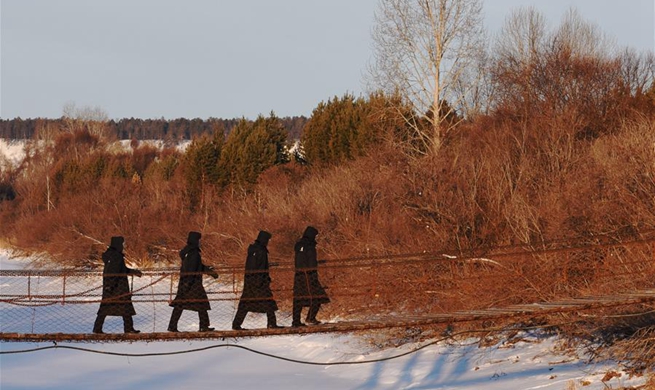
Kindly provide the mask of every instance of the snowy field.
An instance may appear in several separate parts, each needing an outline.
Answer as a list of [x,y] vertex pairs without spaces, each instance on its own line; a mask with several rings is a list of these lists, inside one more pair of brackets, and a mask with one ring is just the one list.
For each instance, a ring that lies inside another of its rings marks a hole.
[[[2,161],[5,160],[13,166],[17,166],[21,163],[25,156],[25,148],[27,141],[23,139],[15,140],[0,138],[0,168],[2,165]],[[116,146],[110,146],[109,149],[127,150],[131,150],[131,140],[121,140],[114,143]],[[165,144],[163,140],[143,140],[138,144],[152,146],[163,150]],[[190,140],[179,141],[175,148],[181,152],[184,152],[190,144]]]
[[[622,387],[643,385],[645,378],[629,378],[615,363],[587,364],[583,353],[560,353],[557,338],[525,333],[519,342],[479,348],[474,340],[465,340],[454,343],[424,341],[381,350],[366,337],[347,334],[323,334],[198,341],[101,343],[59,343],[55,349],[53,343],[0,342],[0,390],[26,389],[234,389],[464,389],[476,390],[541,389],[553,390],[566,389],[617,389]],[[7,252],[0,252],[0,270],[29,268],[25,259],[9,259]],[[622,375],[605,382],[601,381],[607,372],[614,370]],[[40,348],[51,349],[10,355],[6,352]],[[12,309],[8,303],[0,303],[0,322],[3,311]],[[69,349],[67,347],[87,349],[86,351]]]
[[15,166],[19,165],[25,156],[24,148],[26,143],[25,140],[12,140],[0,138],[0,168],[2,165],[2,160],[7,160],[11,165]]

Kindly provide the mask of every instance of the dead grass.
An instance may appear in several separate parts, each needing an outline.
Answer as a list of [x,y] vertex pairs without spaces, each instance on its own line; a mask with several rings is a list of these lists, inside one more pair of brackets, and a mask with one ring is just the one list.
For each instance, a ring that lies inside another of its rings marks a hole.
[[[125,171],[125,176],[91,175],[101,162],[119,173],[128,166],[130,156],[102,152],[102,143],[87,138],[85,148],[67,139],[64,147],[35,154],[15,176],[16,200],[0,202],[0,233],[5,243],[30,253],[47,253],[57,262],[70,266],[99,266],[99,257],[112,235],[125,235],[128,257],[143,267],[177,264],[177,251],[184,246],[188,230],[202,231],[205,262],[215,265],[242,266],[246,249],[261,228],[274,234],[269,247],[271,262],[289,266],[293,259],[293,245],[308,224],[319,228],[319,256],[349,267],[322,267],[321,276],[335,298],[325,313],[344,317],[393,312],[424,314],[493,307],[654,287],[653,244],[622,245],[648,236],[655,227],[655,121],[642,119],[593,141],[576,142],[558,121],[526,125],[494,120],[475,122],[454,133],[439,156],[419,159],[398,154],[392,147],[381,147],[358,159],[323,171],[293,164],[275,167],[263,173],[253,190],[204,188],[201,206],[193,213],[188,206],[188,195],[179,168],[163,176],[154,168],[156,151],[150,149],[137,154],[139,172]],[[57,187],[56,174],[65,164],[52,159],[69,158],[68,152],[79,155],[72,187]],[[645,366],[653,367],[652,349],[634,344],[624,344],[623,360],[642,355]],[[584,330],[585,336],[599,338],[605,333],[615,332],[619,320],[609,318]],[[625,340],[647,340],[652,322],[635,327]],[[289,291],[292,273],[272,271],[276,285]],[[384,263],[383,258],[399,254],[415,254],[416,262]],[[348,296],[349,287],[367,285],[354,296]],[[546,132],[550,125],[560,126],[558,134]],[[441,254],[458,257],[459,261],[449,260]],[[575,328],[562,330],[577,336]]]

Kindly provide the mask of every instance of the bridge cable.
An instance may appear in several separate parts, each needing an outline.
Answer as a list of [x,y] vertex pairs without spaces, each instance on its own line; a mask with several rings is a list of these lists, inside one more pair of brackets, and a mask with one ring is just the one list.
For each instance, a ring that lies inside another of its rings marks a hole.
[[31,349],[8,351],[0,351],[0,355],[11,354],[28,353],[54,349],[66,349],[99,354],[128,357],[154,357],[175,355],[199,352],[217,348],[227,348],[232,347],[242,349],[252,353],[275,359],[293,363],[320,366],[345,365],[354,365],[375,363],[393,360],[416,353],[428,347],[444,341],[468,334],[479,333],[488,333],[520,330],[525,331],[550,328],[573,324],[581,321],[580,320],[548,325],[522,327],[500,328],[492,328],[462,331],[450,334],[448,336],[431,341],[416,348],[406,352],[391,356],[382,358],[358,361],[315,362],[285,357],[261,351],[236,344],[223,343],[199,348],[168,352],[142,353],[129,353],[102,351],[88,348],[60,345],[41,347]]

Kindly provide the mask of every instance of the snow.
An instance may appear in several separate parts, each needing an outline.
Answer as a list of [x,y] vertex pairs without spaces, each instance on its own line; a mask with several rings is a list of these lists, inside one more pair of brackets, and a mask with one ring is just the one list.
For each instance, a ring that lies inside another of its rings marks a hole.
[[[2,161],[6,159],[10,166],[18,167],[25,157],[25,146],[28,144],[29,140],[23,139],[8,139],[0,138],[0,169],[2,166]],[[108,150],[131,151],[131,140],[119,140],[108,146]],[[162,150],[166,145],[165,141],[161,140],[144,140],[139,141],[139,145],[148,145]],[[181,140],[174,146],[179,152],[184,152],[192,142],[188,140]]]
[[[510,343],[500,342],[492,346],[482,347],[473,339],[450,342],[431,340],[405,344],[394,348],[378,348],[376,341],[383,337],[382,333],[292,335],[221,340],[114,343],[59,343],[56,349],[52,343],[0,342],[0,352],[16,351],[43,347],[51,349],[24,353],[0,355],[0,386],[2,390],[25,389],[179,389],[183,388],[268,389],[487,389],[491,390],[524,389],[556,390],[572,388],[591,390],[643,385],[644,377],[629,377],[614,361],[590,365],[582,351],[562,353],[558,338],[539,333],[525,333]],[[0,270],[28,268],[30,261],[10,257],[8,252],[0,252]],[[119,356],[97,353],[92,351],[128,355],[181,352],[164,356]],[[600,379],[611,369],[622,375],[604,383]],[[0,302],[0,320],[4,310],[10,310],[10,305]],[[87,351],[64,348],[83,348]]]
[[13,140],[0,138],[0,168],[2,164],[2,160],[6,159],[12,166],[17,166],[21,163],[25,156],[25,152],[24,148],[26,144],[26,140]]
[[[164,149],[167,143],[163,140],[156,140],[141,140],[138,142],[138,146],[145,145],[156,148],[160,150]],[[192,141],[188,140],[180,140],[175,144],[175,148],[180,152],[184,153]],[[131,150],[131,140],[121,140],[114,143],[117,145],[123,150]],[[112,145],[108,148],[112,149]]]

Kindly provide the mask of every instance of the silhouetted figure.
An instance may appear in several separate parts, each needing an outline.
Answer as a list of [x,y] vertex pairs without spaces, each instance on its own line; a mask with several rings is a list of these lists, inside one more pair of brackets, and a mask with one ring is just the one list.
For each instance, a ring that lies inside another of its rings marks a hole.
[[264,231],[260,231],[257,238],[248,248],[245,266],[244,284],[242,293],[237,312],[233,321],[232,329],[237,330],[242,330],[241,326],[248,312],[258,312],[267,314],[267,328],[282,328],[277,325],[275,313],[278,307],[274,299],[270,286],[271,279],[269,273],[269,266],[267,245],[272,235],[268,232]]
[[312,226],[308,226],[303,234],[302,238],[295,244],[295,270],[293,291],[294,295],[292,316],[293,314],[292,327],[304,326],[300,319],[303,306],[309,308],[306,319],[306,323],[315,324],[321,323],[315,318],[322,304],[331,302],[319,280],[317,269],[318,265],[316,247],[316,237],[318,234],[318,230]]
[[173,332],[178,332],[177,325],[182,314],[183,310],[197,311],[199,318],[199,332],[211,331],[215,329],[209,327],[210,324],[208,312],[211,308],[202,281],[203,274],[208,274],[216,279],[219,276],[213,268],[202,264],[200,244],[201,233],[192,231],[188,235],[187,244],[179,253],[182,262],[180,270],[180,275],[177,293],[175,298],[170,304],[173,308],[173,310],[168,327],[168,331]]
[[124,238],[120,236],[111,237],[109,248],[102,255],[102,259],[104,263],[103,274],[103,288],[102,299],[93,328],[93,332],[101,334],[104,333],[102,329],[106,316],[122,316],[124,325],[124,333],[139,333],[139,330],[134,329],[132,316],[136,314],[131,299],[132,295],[128,281],[128,275],[135,275],[139,277],[142,275],[141,271],[128,268],[125,263],[123,251],[124,245]]

